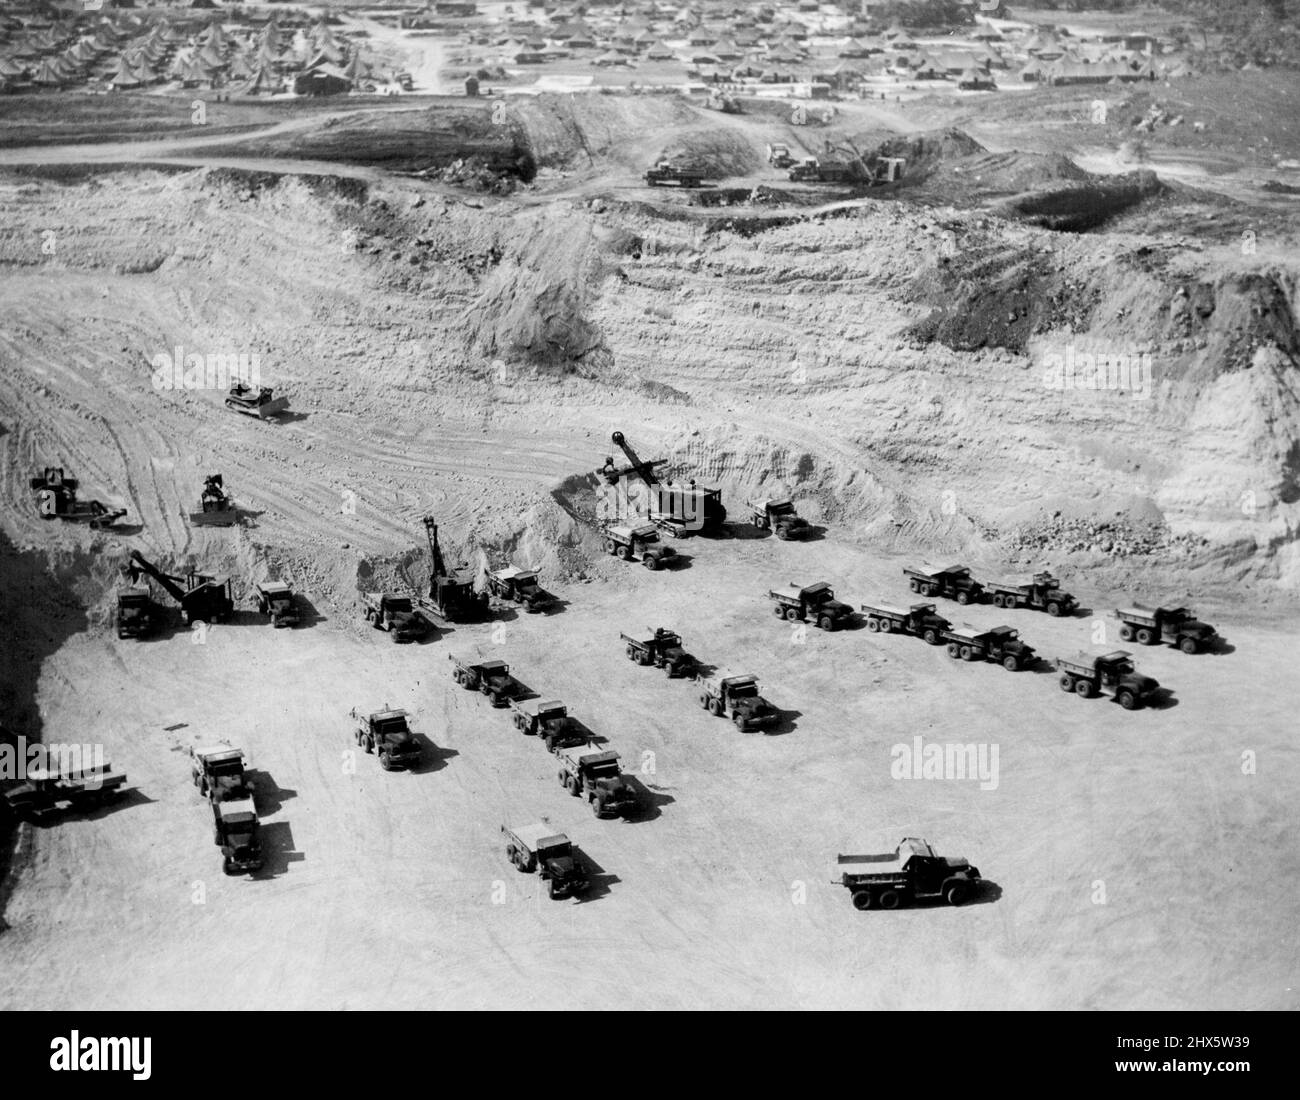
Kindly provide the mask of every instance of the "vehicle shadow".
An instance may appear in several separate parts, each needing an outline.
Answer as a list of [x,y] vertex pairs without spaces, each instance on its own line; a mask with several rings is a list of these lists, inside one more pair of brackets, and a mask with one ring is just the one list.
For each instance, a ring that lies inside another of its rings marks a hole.
[[1147,705],[1150,709],[1161,711],[1172,709],[1180,705],[1178,700],[1171,688],[1159,687],[1153,694]]
[[288,629],[301,629],[314,627],[321,622],[328,621],[328,617],[321,613],[317,606],[303,593],[295,592],[294,596],[295,608],[298,614],[298,622]]
[[[671,564],[666,567],[666,571],[673,571],[689,569],[692,567],[693,557],[678,550]],[[653,571],[660,572],[665,571],[664,567]]]
[[634,775],[624,775],[628,785],[636,797],[636,807],[627,813],[623,819],[629,823],[640,823],[654,820],[662,816],[662,807],[675,803],[675,798],[661,789],[653,786],[648,786]]
[[[980,879],[972,888],[970,896],[960,904],[960,908],[996,903],[1002,898],[1003,890],[997,883],[986,879]],[[949,907],[946,901],[941,897],[916,898],[906,909],[925,910]]]
[[264,864],[261,869],[249,875],[249,878],[258,880],[274,878],[287,873],[290,864],[305,861],[305,854],[296,850],[290,822],[281,821],[266,824],[261,827],[261,836]]
[[[62,821],[75,820],[97,821],[114,814],[138,806],[151,804],[158,800],[150,798],[137,788],[132,787],[117,797],[98,806],[79,809],[55,810],[47,810],[26,815],[26,819],[34,826],[42,829],[55,826]],[[7,807],[2,812],[8,814]]]
[[769,736],[784,735],[793,732],[798,728],[797,719],[803,716],[802,712],[794,709],[776,708],[777,714],[777,720],[768,730],[760,731]]
[[1220,636],[1213,643],[1202,650],[1202,653],[1214,656],[1223,656],[1236,652],[1237,647],[1226,639]]
[[269,815],[280,810],[285,802],[297,796],[295,790],[280,787],[269,772],[259,769],[250,769],[245,772],[248,781],[253,788],[254,802],[259,815]]
[[588,885],[586,890],[573,898],[577,903],[583,904],[600,900],[611,893],[611,887],[622,880],[617,876],[607,873],[603,867],[586,852],[575,848],[574,855],[588,877]]
[[773,538],[772,532],[766,529],[758,527],[751,523],[737,522],[733,523],[729,522],[723,525],[727,533],[726,537],[742,540],[761,540]]
[[604,745],[608,743],[608,738],[591,730],[583,721],[570,715],[570,720],[577,733],[585,739],[587,744],[592,745]]
[[110,533],[126,537],[130,537],[140,534],[144,529],[144,525],[138,522],[129,524],[117,523],[103,530]]
[[436,772],[443,770],[451,759],[460,755],[458,750],[438,745],[431,740],[427,735],[419,732],[413,732],[413,738],[420,745],[421,751],[420,761],[416,766],[406,769],[413,774],[424,774]]
[[310,414],[291,410],[287,410],[278,414],[274,417],[270,417],[265,419],[284,425],[300,423],[308,419]]
[[564,613],[570,605],[570,601],[553,595],[552,594],[550,603],[536,614],[546,617]]

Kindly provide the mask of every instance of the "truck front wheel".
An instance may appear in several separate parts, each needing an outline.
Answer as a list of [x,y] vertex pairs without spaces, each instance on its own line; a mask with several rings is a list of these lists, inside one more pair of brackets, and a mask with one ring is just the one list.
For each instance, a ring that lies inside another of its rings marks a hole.
[[644,556],[641,563],[650,571],[656,571],[659,567],[659,563],[658,559],[652,556]]
[[947,886],[944,895],[946,902],[951,906],[957,906],[962,904],[968,897],[968,889],[966,884],[962,882],[955,882]]
[[834,620],[831,616],[823,615],[818,619],[818,626],[825,631],[833,631],[836,625]]
[[956,595],[956,600],[959,604],[964,605],[969,604],[971,599],[970,594],[964,590],[960,590]]
[[872,905],[872,897],[870,891],[865,889],[856,891],[852,894],[852,903],[855,908],[860,911],[865,911],[870,909]]
[[1134,635],[1133,628],[1127,624],[1122,624],[1119,629],[1119,636],[1121,640],[1127,642],[1132,640]]
[[1182,652],[1189,655],[1197,653],[1199,646],[1195,639],[1189,637],[1182,640],[1179,647]]
[[1118,699],[1121,706],[1127,710],[1134,710],[1137,706],[1137,700],[1135,695],[1127,691],[1119,692]]
[[1016,657],[1009,655],[1003,659],[1003,667],[1007,670],[1013,672],[1019,670],[1019,663]]
[[1060,604],[1056,602],[1050,602],[1047,606],[1047,611],[1050,617],[1058,617],[1062,614],[1062,609]]

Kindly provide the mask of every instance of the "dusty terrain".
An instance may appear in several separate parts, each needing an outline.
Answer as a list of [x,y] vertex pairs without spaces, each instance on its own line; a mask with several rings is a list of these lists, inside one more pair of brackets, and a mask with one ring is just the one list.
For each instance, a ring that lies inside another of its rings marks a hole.
[[[644,163],[674,142],[715,161],[724,185],[782,187],[761,154],[779,126],[658,101],[596,97],[525,104],[495,138],[477,122],[447,122],[463,143],[389,170],[382,117],[284,126],[218,145],[158,137],[135,157],[106,146],[11,150],[0,192],[1,626],[5,727],[49,739],[100,739],[140,793],[115,809],[17,833],[0,937],[7,1007],[747,1006],[1240,1008],[1295,1007],[1294,665],[1300,446],[1293,211],[1171,185],[1090,180],[1010,133],[974,144],[924,118],[864,114],[843,124],[843,137],[907,142],[916,173],[906,189],[715,206],[639,186]],[[1050,564],[1094,613],[1069,621],[985,607],[946,611],[988,626],[1009,618],[1046,657],[1116,642],[1093,625],[1127,595],[1194,604],[1230,641],[1222,654],[1141,650],[1139,666],[1173,691],[1162,708],[1129,714],[1107,700],[1064,697],[1050,674],[961,666],[917,641],[850,632],[794,642],[763,596],[772,584],[826,578],[851,602],[906,600],[900,569],[911,558],[953,555],[990,574]],[[749,496],[790,490],[826,536],[803,546],[742,537],[682,542],[690,567],[658,575],[602,557],[590,527],[593,479],[614,430],[723,492],[735,519]],[[567,605],[558,614],[455,629],[426,644],[398,647],[358,623],[357,591],[428,576],[419,518],[432,511],[462,560],[535,564]],[[634,822],[600,822],[562,792],[548,754],[450,679],[447,651],[498,650],[538,692],[563,697],[640,778],[649,808]],[[183,629],[149,642],[119,642],[108,623],[120,567],[133,547],[160,563],[232,572],[242,607],[256,579],[289,578],[317,612],[311,625],[278,633],[248,613],[196,644]],[[914,833],[975,862],[995,886],[972,907],[858,914],[828,877],[836,851],[883,849]],[[260,877],[224,879],[184,753],[215,736],[246,746],[257,769],[272,858]],[[754,670],[787,718],[778,736],[745,735],[698,709],[692,688],[626,662],[617,632],[664,622],[708,663]],[[180,345],[187,351],[258,353],[264,381],[291,395],[293,414],[277,425],[236,418],[213,392],[155,392],[151,359]],[[569,833],[598,872],[589,901],[554,903],[503,859],[498,824],[544,817]],[[420,773],[387,775],[368,757],[346,772],[349,707],[408,706],[429,743]],[[51,462],[130,511],[122,533],[99,535],[37,519],[26,479]],[[1001,784],[891,779],[891,746],[914,738],[999,745]],[[1043,358],[1070,349],[1152,355],[1150,394],[1045,388]],[[525,158],[508,196],[451,184],[439,173],[478,142]],[[220,470],[246,518],[239,529],[196,531],[185,523],[207,473]],[[1043,220],[1086,215],[1091,233],[1053,233]]]

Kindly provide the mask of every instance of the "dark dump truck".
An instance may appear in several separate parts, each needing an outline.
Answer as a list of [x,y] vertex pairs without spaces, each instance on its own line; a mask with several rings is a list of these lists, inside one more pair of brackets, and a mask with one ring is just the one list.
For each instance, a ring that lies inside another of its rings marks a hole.
[[222,851],[224,873],[231,875],[256,871],[264,866],[259,820],[252,798],[212,802],[214,820],[214,842]]
[[494,707],[505,707],[509,700],[520,693],[521,685],[510,673],[509,665],[504,661],[497,659],[484,660],[480,658],[449,654],[449,659],[453,664],[453,679],[467,690],[477,690],[487,697]]
[[632,635],[624,633],[619,635],[625,644],[627,659],[644,666],[653,665],[665,671],[669,678],[690,675],[696,665],[695,659],[684,650],[680,634],[661,627],[649,632]]
[[955,600],[960,604],[978,603],[983,599],[984,586],[972,578],[970,569],[963,565],[934,566],[924,565],[920,567],[904,567],[903,572],[907,577],[912,591],[927,598],[938,596]]
[[942,637],[950,657],[967,661],[995,661],[1009,671],[1016,671],[1031,667],[1037,660],[1035,649],[1019,640],[1019,631],[1008,626],[1001,626],[985,630],[964,624],[943,632]]
[[116,613],[116,629],[119,639],[135,638],[140,639],[148,636],[154,632],[158,623],[158,611],[153,602],[150,589],[142,584],[123,589],[118,595]]
[[1081,653],[1072,658],[1057,658],[1060,690],[1087,698],[1100,693],[1113,695],[1124,709],[1131,710],[1151,703],[1159,685],[1156,679],[1136,673],[1130,654],[1125,651],[1117,651],[1100,656]]
[[751,674],[722,674],[699,681],[699,702],[703,708],[718,717],[729,717],[741,732],[768,729],[775,725],[779,717],[777,710],[760,694],[758,677]]
[[518,604],[528,613],[538,613],[552,606],[555,599],[539,585],[537,571],[525,570],[512,565],[504,568],[488,572],[486,576],[487,591],[492,596]]
[[702,169],[668,160],[660,160],[645,172],[644,179],[648,186],[662,186],[672,183],[683,188],[697,188],[702,186],[705,176]]
[[550,899],[560,899],[582,893],[589,885],[588,877],[574,857],[573,847],[566,835],[545,824],[538,823],[522,826],[501,825],[501,831],[506,840],[506,856],[520,873],[537,873],[546,882]]
[[772,602],[776,616],[791,621],[811,621],[821,629],[828,631],[834,631],[853,622],[856,615],[851,607],[835,598],[833,589],[828,582],[823,581],[801,587],[793,583],[787,587],[769,591],[768,596]]
[[920,899],[937,898],[955,906],[969,900],[976,892],[981,880],[979,871],[964,858],[940,857],[924,839],[904,838],[895,851],[881,854],[841,854],[837,856],[837,878],[831,880],[850,889],[852,903],[857,910],[893,909]]
[[191,778],[200,795],[213,802],[249,799],[253,797],[253,790],[247,771],[247,762],[243,750],[225,744],[191,746]]
[[588,744],[588,737],[575,720],[568,715],[567,708],[560,700],[529,699],[524,701],[508,700],[513,713],[512,720],[516,728],[526,735],[540,737],[548,751],[555,752],[560,748]]
[[779,540],[806,539],[811,531],[808,521],[798,514],[792,501],[787,498],[775,498],[756,502],[751,505],[751,520],[754,526],[761,530],[771,530]]
[[657,527],[653,524],[634,525],[612,524],[603,528],[603,541],[606,552],[626,561],[639,561],[648,569],[653,571],[676,563],[677,555],[674,549],[660,543]]
[[429,622],[414,608],[411,596],[390,593],[371,592],[362,594],[363,617],[376,629],[387,631],[395,643],[408,642],[423,637],[429,631]]
[[387,707],[383,710],[363,716],[353,709],[350,713],[357,723],[354,734],[356,744],[364,749],[367,754],[373,753],[377,755],[382,768],[386,771],[417,766],[421,757],[421,748],[409,728],[407,711]]
[[618,752],[584,746],[560,748],[556,754],[561,766],[558,773],[559,782],[572,796],[587,798],[596,817],[616,816],[634,810],[636,803],[634,791],[620,770]]
[[1024,578],[1015,578],[990,583],[987,587],[993,606],[1008,608],[1027,608],[1045,611],[1052,617],[1067,616],[1073,614],[1079,606],[1077,599],[1069,593],[1061,590],[1060,581],[1049,572],[1043,571]]
[[295,626],[300,621],[294,593],[288,584],[280,581],[265,581],[256,585],[256,595],[259,612],[269,618],[275,628]]
[[1186,608],[1151,608],[1135,603],[1132,607],[1115,609],[1114,615],[1120,622],[1119,635],[1122,641],[1136,641],[1144,646],[1163,642],[1174,646],[1185,654],[1196,654],[1214,645],[1218,637],[1215,627],[1196,619],[1194,612]]
[[61,764],[54,767],[33,767],[26,771],[26,779],[3,793],[3,804],[8,813],[20,820],[32,820],[63,811],[82,812],[95,810],[115,800],[125,792],[126,774],[112,768],[107,762],[98,761],[83,765]]
[[930,645],[943,644],[945,632],[951,629],[950,621],[938,615],[934,603],[917,603],[906,609],[885,605],[861,605],[868,631],[884,633],[898,633],[919,637]]

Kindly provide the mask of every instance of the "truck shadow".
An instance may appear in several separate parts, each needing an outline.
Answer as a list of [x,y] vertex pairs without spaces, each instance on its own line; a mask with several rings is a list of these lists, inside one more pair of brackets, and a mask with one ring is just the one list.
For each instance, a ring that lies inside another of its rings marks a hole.
[[583,721],[570,715],[570,719],[577,732],[586,739],[586,743],[590,745],[604,745],[608,743],[608,738],[591,730]]
[[106,532],[124,537],[130,537],[138,535],[144,531],[144,524],[136,522],[127,524],[121,523],[115,524],[105,529]]
[[[1002,898],[1003,891],[998,883],[982,878],[972,889],[970,897],[960,904],[959,908],[996,903]],[[950,907],[942,897],[927,897],[913,900],[906,908],[917,910],[928,910]]]
[[261,831],[264,865],[259,871],[253,873],[248,877],[258,880],[274,878],[286,873],[290,864],[305,861],[305,854],[296,850],[290,822],[281,821],[263,825]]
[[1180,703],[1171,688],[1159,687],[1153,694],[1147,706],[1150,710],[1164,711],[1177,707]]
[[676,555],[671,564],[666,567],[662,567],[654,572],[673,572],[692,568],[693,556],[686,554],[677,549]]
[[662,816],[662,807],[673,804],[676,800],[673,796],[656,787],[649,787],[634,775],[625,775],[628,786],[634,792],[636,799],[636,807],[625,815],[624,820],[629,823],[640,823],[654,820]]
[[280,810],[284,802],[298,796],[295,790],[280,787],[268,771],[249,768],[245,774],[253,788],[255,805],[259,815],[268,816]]
[[1220,635],[1212,644],[1204,648],[1201,652],[1207,655],[1218,656],[1223,656],[1236,652],[1237,647]]
[[600,900],[611,893],[611,887],[621,881],[618,876],[610,874],[586,852],[575,848],[574,855],[588,877],[588,885],[585,891],[574,899],[579,905]]
[[149,797],[137,788],[132,787],[118,797],[97,807],[81,809],[52,810],[30,815],[26,819],[34,827],[43,829],[53,827],[65,821],[76,820],[97,821],[123,811],[139,806],[151,804],[158,801]]
[[300,423],[308,419],[310,414],[291,410],[287,410],[272,417],[265,418],[270,422],[274,423],[278,422],[279,425],[286,425]]
[[298,622],[293,626],[286,629],[301,629],[314,627],[321,622],[328,621],[328,617],[322,614],[318,608],[305,594],[295,592],[295,605],[298,615]]
[[412,735],[421,748],[420,762],[416,766],[406,769],[413,774],[424,774],[436,772],[443,770],[452,758],[459,756],[458,750],[438,745],[423,733],[416,732]]
[[557,596],[552,595],[551,602],[537,614],[541,617],[548,617],[564,613],[570,607],[570,601],[561,598]]
[[769,736],[784,735],[793,732],[797,729],[797,719],[803,717],[803,712],[793,709],[775,708],[777,713],[777,720],[770,728],[762,732]]

